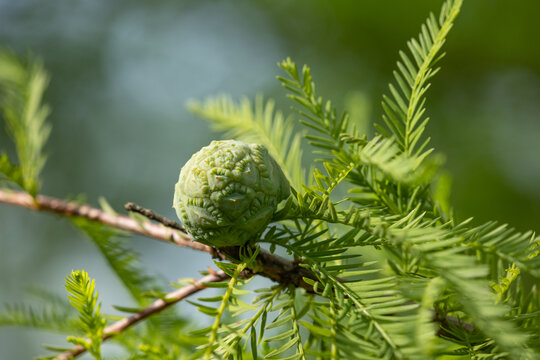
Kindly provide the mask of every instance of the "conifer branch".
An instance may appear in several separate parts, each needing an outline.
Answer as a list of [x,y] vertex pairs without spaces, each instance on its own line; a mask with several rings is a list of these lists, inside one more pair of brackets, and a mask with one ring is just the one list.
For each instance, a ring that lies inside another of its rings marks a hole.
[[[219,282],[224,280],[229,277],[224,271],[217,271],[205,276],[191,284],[182,288],[169,293],[162,298],[157,300],[147,307],[136,313],[128,317],[122,319],[108,326],[104,330],[103,341],[116,336],[137,323],[167,308],[185,298],[205,288],[204,284],[207,283]],[[55,360],[65,360],[72,359],[86,351],[85,347],[77,346],[72,349],[65,352],[53,358]]]
[[[212,257],[222,259],[239,259],[239,247],[222,248],[218,250],[209,246],[193,241],[187,233],[147,221],[138,221],[125,215],[113,214],[100,209],[38,194],[35,199],[25,192],[17,192],[0,189],[0,202],[33,210],[51,212],[66,216],[78,216],[119,229],[153,238],[180,246],[209,253]],[[312,283],[317,280],[316,275],[296,261],[292,261],[270,253],[261,249],[256,259],[257,271],[246,269],[245,277],[256,275],[261,275],[281,284],[304,288],[309,294],[314,292]],[[448,321],[453,322],[448,316],[444,318],[435,318],[434,321],[444,326]],[[472,325],[460,322],[460,326],[468,330],[472,329]],[[107,335],[112,330],[108,326],[104,331]],[[77,347],[71,351],[85,351]],[[145,309],[153,308],[156,302]],[[152,312],[145,317],[162,310]],[[312,279],[306,283],[306,279]],[[60,359],[70,359],[65,357]]]
[[[193,241],[187,233],[153,223],[149,221],[141,222],[124,215],[112,214],[88,205],[82,205],[43,195],[38,195],[35,199],[27,193],[0,189],[0,203],[23,207],[31,210],[51,212],[66,216],[78,216],[119,229],[146,236],[196,250],[207,252],[215,258],[223,260],[230,258],[239,259],[239,247],[222,248],[218,250],[209,246]],[[313,286],[304,279],[311,279],[316,281],[317,277],[310,271],[295,261],[291,261],[261,249],[257,257],[256,262],[259,268],[256,273],[250,270],[250,274],[244,274],[245,276],[254,275],[261,275],[281,284],[286,285],[292,284],[296,287],[300,287],[313,294]]]

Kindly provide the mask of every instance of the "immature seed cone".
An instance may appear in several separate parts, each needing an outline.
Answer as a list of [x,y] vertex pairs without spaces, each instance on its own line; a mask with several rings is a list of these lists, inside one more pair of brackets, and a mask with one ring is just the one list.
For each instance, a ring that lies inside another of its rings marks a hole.
[[266,227],[276,209],[278,203],[289,196],[290,186],[280,167],[270,155],[264,145],[248,144],[238,141],[228,140],[226,141],[214,141],[193,155],[181,170],[178,183],[176,184],[173,205],[179,218],[188,232],[196,240],[214,247],[235,246],[242,245]]

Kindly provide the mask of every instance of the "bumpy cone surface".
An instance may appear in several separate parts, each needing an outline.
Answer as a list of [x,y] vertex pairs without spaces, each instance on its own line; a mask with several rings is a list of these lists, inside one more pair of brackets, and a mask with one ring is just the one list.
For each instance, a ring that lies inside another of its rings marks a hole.
[[228,140],[226,141],[212,141],[210,145],[203,148],[192,156],[182,169],[175,190],[173,207],[182,223],[195,240],[216,247],[242,245],[266,226],[269,222],[279,202],[287,198],[290,192],[289,183],[277,163],[268,153],[264,145],[248,144],[238,141]]

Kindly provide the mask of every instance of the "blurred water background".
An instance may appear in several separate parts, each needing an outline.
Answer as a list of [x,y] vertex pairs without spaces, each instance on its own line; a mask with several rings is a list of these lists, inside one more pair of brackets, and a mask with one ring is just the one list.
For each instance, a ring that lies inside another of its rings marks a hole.
[[[257,93],[275,97],[285,111],[289,105],[275,76],[280,73],[275,63],[290,55],[298,64],[309,63],[321,94],[371,122],[381,119],[380,96],[386,91],[400,49],[404,49],[406,41],[416,34],[430,11],[439,12],[440,0],[339,1],[307,0],[288,1],[72,0],[0,0],[0,45],[22,55],[30,53],[41,57],[52,78],[46,98],[53,110],[50,120],[54,127],[47,149],[50,156],[43,175],[43,193],[63,198],[83,193],[94,206],[102,195],[118,210],[130,200],[174,219],[172,192],[180,168],[190,155],[220,135],[211,132],[206,123],[186,112],[185,101],[218,93],[253,96]],[[540,229],[540,47],[537,15],[540,11],[540,2],[531,0],[466,1],[446,46],[447,54],[428,94],[429,131],[436,149],[447,156],[446,167],[453,176],[452,203],[460,220],[473,215],[479,222],[492,219],[507,222],[521,230]],[[63,278],[70,270],[84,268],[95,278],[105,309],[128,302],[128,296],[114,278],[91,243],[65,220],[46,214],[0,205],[0,303],[31,301],[25,289],[37,285],[63,294]],[[197,276],[197,271],[212,263],[208,256],[136,236],[130,240],[150,272],[171,281],[181,277]],[[63,337],[26,329],[0,328],[0,359],[28,359],[45,352],[40,347],[45,343],[63,344]],[[8,141],[4,129],[0,129],[0,147],[6,148]],[[180,311],[191,306],[180,304]]]

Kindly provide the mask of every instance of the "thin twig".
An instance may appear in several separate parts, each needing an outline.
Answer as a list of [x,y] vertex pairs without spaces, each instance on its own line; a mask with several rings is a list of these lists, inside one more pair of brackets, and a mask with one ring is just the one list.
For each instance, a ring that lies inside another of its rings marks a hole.
[[[162,299],[157,300],[147,307],[136,313],[128,317],[122,319],[108,326],[104,330],[103,341],[111,338],[121,333],[130,327],[143,320],[167,308],[185,298],[205,288],[204,283],[220,282],[230,277],[221,270],[203,277],[191,284],[182,288],[169,293]],[[85,348],[79,345],[70,350],[64,352],[53,358],[55,360],[66,360],[71,359],[85,352]]]
[[151,220],[156,221],[168,227],[176,229],[181,231],[185,231],[183,227],[177,222],[160,215],[149,209],[144,208],[132,202],[129,202],[124,205],[125,210],[132,212],[136,212],[142,215]]

